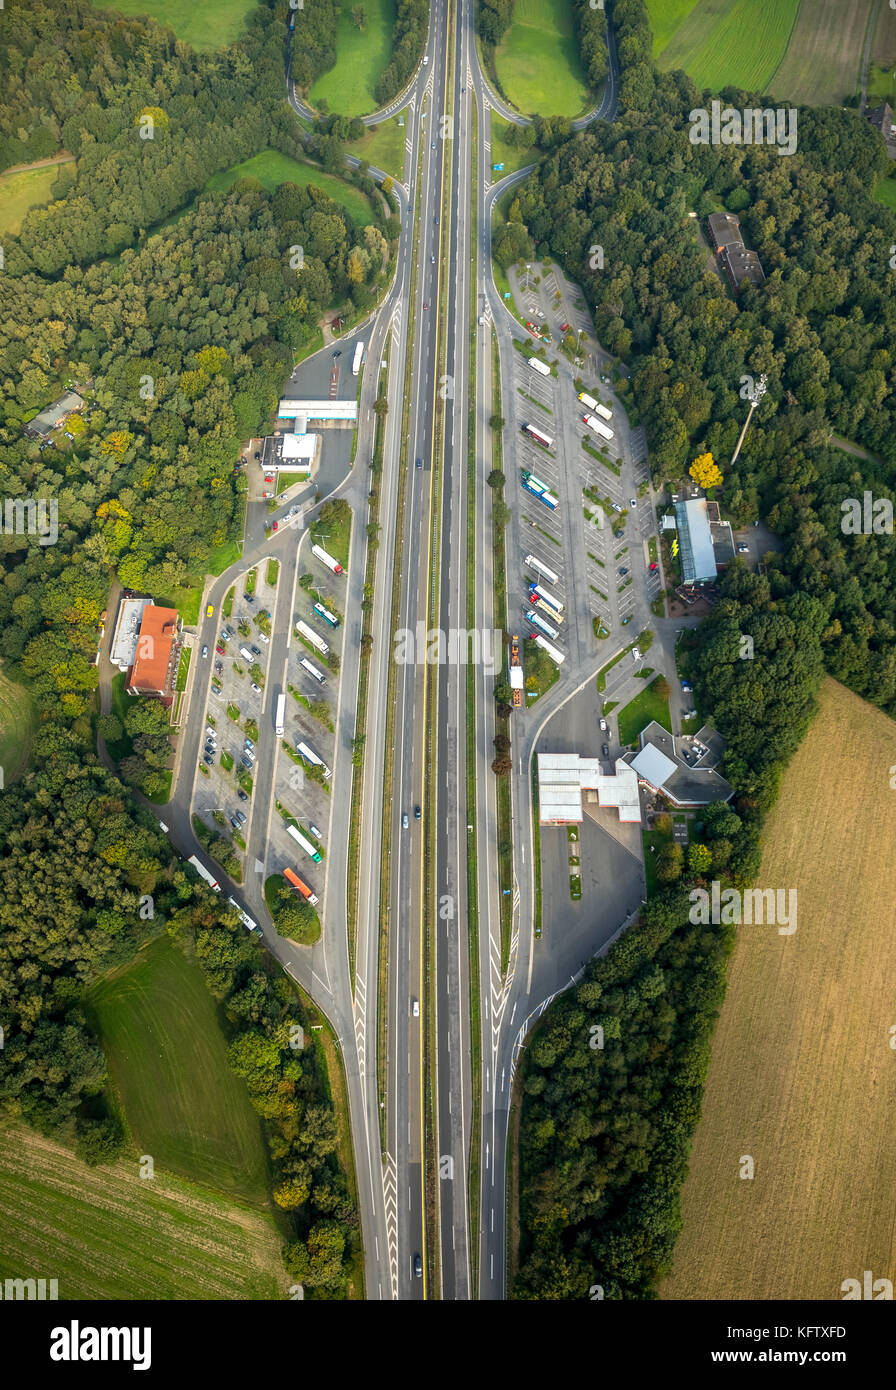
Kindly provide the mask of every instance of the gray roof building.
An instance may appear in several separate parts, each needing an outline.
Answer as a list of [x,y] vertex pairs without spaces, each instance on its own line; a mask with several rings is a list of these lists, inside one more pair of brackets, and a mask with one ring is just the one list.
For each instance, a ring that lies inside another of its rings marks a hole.
[[27,436],[33,438],[45,438],[64,421],[67,416],[81,409],[84,404],[82,397],[75,392],[66,392],[63,396],[28,422],[24,430]]
[[740,230],[739,217],[729,213],[709,214],[707,222],[714,248],[729,277],[732,287],[736,293],[744,279],[757,286],[764,282],[765,276],[757,254],[745,247]]

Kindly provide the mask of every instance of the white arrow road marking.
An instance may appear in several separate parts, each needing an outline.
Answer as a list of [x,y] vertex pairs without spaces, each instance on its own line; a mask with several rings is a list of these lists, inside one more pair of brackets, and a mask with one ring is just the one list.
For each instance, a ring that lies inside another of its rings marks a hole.
[[390,1272],[393,1300],[398,1299],[397,1221],[397,1175],[395,1159],[388,1153],[383,1178],[384,1202],[389,1254]]

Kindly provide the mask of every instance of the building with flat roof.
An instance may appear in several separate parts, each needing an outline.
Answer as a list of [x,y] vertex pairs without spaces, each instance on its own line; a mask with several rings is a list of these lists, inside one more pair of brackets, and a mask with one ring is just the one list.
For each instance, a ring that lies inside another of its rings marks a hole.
[[60,426],[70,414],[80,410],[84,404],[82,397],[76,392],[67,392],[54,403],[42,411],[24,426],[24,434],[31,438],[47,438],[52,431]]
[[683,579],[685,583],[713,582],[717,576],[717,566],[711,528],[709,520],[706,499],[697,498],[675,503],[675,508]]
[[151,597],[128,594],[120,599],[110,650],[110,662],[123,672],[127,672],[134,663],[143,612],[152,602]]
[[357,400],[329,400],[321,401],[280,399],[278,414],[281,419],[293,419],[304,414],[306,421],[312,421],[353,424],[357,421]]
[[675,737],[653,720],[639,735],[639,752],[626,754],[626,761],[641,783],[653,792],[663,795],[675,806],[691,808],[731,799],[735,790],[715,769],[726,748],[719,732],[706,726],[693,736]]
[[623,759],[616,760],[614,774],[605,773],[599,759],[582,757],[576,753],[539,753],[538,758],[539,802],[539,823],[546,825],[580,824],[583,820],[583,793],[594,792],[601,808],[616,808],[620,821],[639,823],[641,818],[638,777]]
[[176,609],[155,606],[151,602],[143,609],[134,659],[125,685],[128,695],[154,695],[170,700],[173,693],[179,655],[179,636],[180,620]]

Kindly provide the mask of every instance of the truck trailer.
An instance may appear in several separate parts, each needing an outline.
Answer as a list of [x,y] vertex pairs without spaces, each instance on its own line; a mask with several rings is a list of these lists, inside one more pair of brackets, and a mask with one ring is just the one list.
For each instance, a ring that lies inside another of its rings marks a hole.
[[331,771],[325,763],[310,747],[307,743],[299,741],[296,745],[297,752],[308,762],[314,766],[320,767],[326,780],[329,780],[331,776]]
[[283,871],[284,876],[287,880],[299,893],[303,898],[313,906],[318,904],[319,898],[301,878],[291,869],[287,867]]
[[343,574],[343,567],[319,545],[313,544],[311,548],[311,553],[317,558],[329,569],[335,574]]
[[327,655],[330,650],[329,646],[318,633],[302,620],[296,621],[296,629],[299,634],[323,655]]

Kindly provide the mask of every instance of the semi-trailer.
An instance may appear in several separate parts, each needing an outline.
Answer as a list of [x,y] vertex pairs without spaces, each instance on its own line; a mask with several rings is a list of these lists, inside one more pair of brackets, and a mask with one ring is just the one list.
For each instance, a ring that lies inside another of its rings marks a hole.
[[318,904],[319,898],[303,880],[291,869],[287,867],[283,871],[283,875],[287,880],[300,894],[303,898],[313,906]]
[[589,414],[582,417],[587,426],[596,433],[604,438],[611,440],[614,438],[614,432],[608,428],[605,424],[594,415]]
[[214,891],[219,892],[221,891],[220,885],[214,877],[205,867],[197,857],[194,855],[189,857],[187,861],[197,872],[200,876]]
[[537,572],[541,577],[553,584],[558,583],[558,575],[535,556],[530,554],[525,557],[524,564]]
[[551,374],[549,366],[535,357],[531,357],[527,360],[529,366],[544,376],[548,376]]
[[534,640],[535,644],[541,648],[558,666],[562,664],[565,659],[565,655],[547,641],[540,635],[535,635]]
[[313,751],[307,743],[299,741],[296,745],[297,752],[311,764],[320,767],[326,780],[329,780],[331,776],[331,771],[324,761]]
[[284,733],[285,727],[285,693],[281,693],[277,696],[274,720],[275,733],[280,736]]
[[296,622],[296,628],[297,632],[317,649],[323,655],[327,655],[330,650],[329,646],[320,635],[301,619]]
[[556,639],[559,635],[559,631],[542,618],[533,608],[526,612],[526,619],[537,628],[545,635],[550,638]]
[[302,657],[300,665],[321,685],[325,684],[326,679],[325,674],[305,657]]
[[292,825],[287,825],[287,832],[300,846],[311,859],[315,862],[320,862],[322,857],[316,847],[301,834],[296,827]]
[[343,573],[343,567],[319,545],[313,544],[310,552],[335,574],[339,574]]

